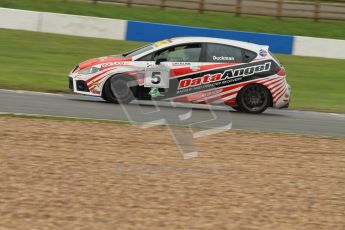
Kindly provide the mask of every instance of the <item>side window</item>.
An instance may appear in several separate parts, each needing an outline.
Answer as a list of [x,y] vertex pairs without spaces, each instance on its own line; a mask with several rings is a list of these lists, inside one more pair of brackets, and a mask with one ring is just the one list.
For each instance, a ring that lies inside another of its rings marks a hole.
[[172,47],[155,52],[157,53],[147,55],[139,59],[141,61],[154,61],[158,59],[159,58],[165,58],[170,62],[199,62],[201,54],[202,47],[201,44],[186,44],[184,45],[180,45]]
[[255,59],[257,56],[258,55],[254,52],[246,50],[244,50],[244,62],[248,63]]
[[236,62],[241,63],[242,61],[242,49],[235,47],[226,45],[209,43],[207,46],[206,58],[206,62]]
[[140,57],[142,58],[135,60],[138,61],[153,61],[153,53],[147,55],[143,57]]

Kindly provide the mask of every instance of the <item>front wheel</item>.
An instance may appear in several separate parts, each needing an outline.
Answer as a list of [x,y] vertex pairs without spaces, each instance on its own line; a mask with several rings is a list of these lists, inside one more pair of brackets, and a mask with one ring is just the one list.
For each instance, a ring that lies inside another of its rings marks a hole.
[[238,105],[242,111],[250,113],[254,113],[256,114],[264,112],[268,107],[269,106],[271,101],[271,97],[270,93],[266,87],[260,84],[251,84],[242,88],[240,92],[237,97],[237,101]]
[[136,91],[137,91],[137,87],[136,83],[134,79],[128,76],[124,75],[116,75],[107,80],[107,82],[105,83],[102,95],[102,98],[107,101],[113,103],[120,103],[125,104],[129,103],[135,99]]

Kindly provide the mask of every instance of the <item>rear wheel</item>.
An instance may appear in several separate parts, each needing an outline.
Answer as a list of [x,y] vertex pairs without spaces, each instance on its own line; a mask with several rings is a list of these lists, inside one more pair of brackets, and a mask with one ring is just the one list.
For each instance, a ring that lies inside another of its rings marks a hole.
[[237,102],[240,109],[242,111],[250,113],[261,113],[265,111],[270,104],[271,102],[271,97],[270,93],[266,87],[260,84],[251,84],[242,88],[240,92],[237,97]]
[[131,102],[131,101],[135,99],[135,97],[137,89],[137,85],[134,85],[135,81],[134,79],[129,76],[125,75],[117,75],[108,79],[104,86],[102,94],[102,98],[107,101],[113,103],[121,103],[126,104]]

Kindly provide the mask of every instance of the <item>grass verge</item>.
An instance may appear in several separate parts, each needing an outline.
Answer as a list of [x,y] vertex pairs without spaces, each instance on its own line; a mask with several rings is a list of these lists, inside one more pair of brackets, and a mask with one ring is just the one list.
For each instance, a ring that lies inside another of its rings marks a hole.
[[[94,57],[104,56],[110,54],[114,54],[135,48],[143,44],[135,42],[104,40],[106,39],[85,38],[30,32],[0,29],[0,51],[1,49],[0,61],[2,68],[0,68],[0,88],[29,90],[51,92],[68,92],[67,77],[68,73],[75,65],[84,60]],[[345,64],[345,60],[278,55],[288,71],[288,81],[291,85],[293,90],[292,97],[291,108],[326,111],[345,112],[345,95],[344,90],[345,80],[343,70]]]
[[67,90],[66,85],[67,77],[70,70],[76,65],[82,61],[90,58],[119,53],[139,46],[143,43],[119,41],[101,39],[85,38],[30,32],[0,29],[0,48],[1,52],[0,59],[1,66],[3,66],[0,71],[0,88],[32,90],[51,92],[64,92]]
[[54,12],[60,13],[113,18],[154,22],[191,26],[215,28],[259,32],[283,34],[320,37],[330,38],[345,39],[345,22],[341,21],[326,21],[314,22],[308,19],[296,19],[286,18],[279,20],[273,17],[243,15],[239,17],[231,13],[206,12],[201,14],[193,10],[169,9],[162,10],[154,7],[133,7],[129,8],[123,5],[111,4],[93,4],[85,2],[57,0],[0,0],[0,7],[15,8],[28,10]]

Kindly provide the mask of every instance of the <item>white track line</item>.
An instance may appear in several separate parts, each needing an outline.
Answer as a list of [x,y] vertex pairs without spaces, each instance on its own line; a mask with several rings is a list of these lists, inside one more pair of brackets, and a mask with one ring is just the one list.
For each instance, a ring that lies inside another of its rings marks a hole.
[[42,95],[55,96],[62,97],[67,94],[59,93],[55,93],[39,92],[35,91],[19,90],[12,90],[4,89],[0,89],[0,93],[1,91],[6,92],[10,92],[20,94],[27,94]]

